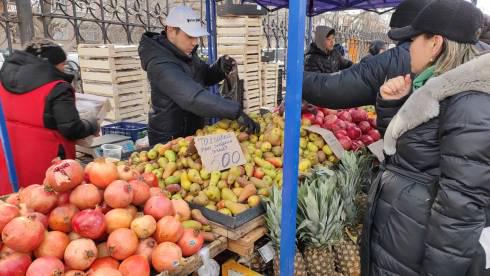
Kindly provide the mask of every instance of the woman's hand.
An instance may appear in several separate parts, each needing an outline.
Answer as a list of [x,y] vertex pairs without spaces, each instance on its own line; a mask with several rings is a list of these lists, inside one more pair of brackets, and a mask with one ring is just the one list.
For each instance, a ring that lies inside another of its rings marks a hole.
[[408,73],[406,76],[400,76],[389,80],[382,85],[380,89],[380,94],[384,100],[397,100],[402,98],[409,94],[411,89],[412,83],[411,77]]

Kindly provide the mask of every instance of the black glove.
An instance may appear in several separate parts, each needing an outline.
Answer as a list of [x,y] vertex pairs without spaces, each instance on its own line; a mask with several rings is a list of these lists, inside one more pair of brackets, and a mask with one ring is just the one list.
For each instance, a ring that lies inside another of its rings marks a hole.
[[219,67],[225,75],[227,75],[232,71],[234,66],[235,66],[236,62],[235,60],[227,55],[223,55],[225,56],[220,57],[218,61]]
[[254,133],[256,134],[260,133],[260,125],[254,121],[246,114],[242,111],[241,111],[239,116],[237,120],[238,122],[241,126],[240,131],[246,130],[246,132],[250,134]]

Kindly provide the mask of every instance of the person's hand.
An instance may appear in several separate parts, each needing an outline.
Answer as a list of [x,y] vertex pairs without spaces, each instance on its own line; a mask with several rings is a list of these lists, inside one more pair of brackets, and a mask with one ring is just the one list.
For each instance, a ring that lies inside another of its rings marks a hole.
[[220,69],[224,72],[225,75],[227,75],[231,72],[232,72],[234,65],[235,67],[236,62],[234,59],[227,55],[223,55],[225,56],[220,57],[218,61]]
[[400,76],[389,80],[382,85],[380,89],[380,94],[384,100],[397,100],[402,98],[409,94],[411,90],[412,85],[412,81],[410,75],[408,74],[405,76]]
[[254,121],[246,114],[242,111],[239,116],[237,120],[238,122],[241,126],[240,131],[245,131],[250,134],[254,133],[256,134],[260,133],[260,125]]

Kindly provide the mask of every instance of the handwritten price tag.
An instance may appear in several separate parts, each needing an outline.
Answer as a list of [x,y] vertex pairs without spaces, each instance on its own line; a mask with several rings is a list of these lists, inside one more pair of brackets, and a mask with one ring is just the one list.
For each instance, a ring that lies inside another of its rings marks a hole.
[[368,148],[377,158],[380,162],[383,162],[385,158],[383,150],[384,143],[382,138],[376,142],[369,145]]
[[309,127],[305,127],[306,130],[319,134],[324,140],[328,145],[337,158],[341,159],[342,158],[344,153],[344,149],[342,145],[331,131],[315,126],[311,126]]
[[194,138],[194,142],[203,164],[204,168],[208,171],[221,171],[234,166],[239,166],[245,164],[246,160],[238,141],[234,133],[229,132],[227,133],[214,135],[200,136]]

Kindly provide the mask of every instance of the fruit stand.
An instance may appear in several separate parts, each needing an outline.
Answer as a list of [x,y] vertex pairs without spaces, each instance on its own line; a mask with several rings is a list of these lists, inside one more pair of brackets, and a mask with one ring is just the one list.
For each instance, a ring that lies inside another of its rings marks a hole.
[[[58,160],[47,170],[45,183],[32,185],[16,193],[2,197],[0,204],[0,231],[2,235],[0,246],[0,272],[10,273],[14,269],[35,273],[65,271],[65,275],[82,275],[90,271],[94,275],[105,275],[117,269],[122,275],[188,275],[202,266],[203,262],[198,252],[206,246],[212,259],[227,249],[243,257],[251,257],[257,250],[257,241],[267,234],[272,243],[275,275],[292,275],[293,265],[297,275],[359,275],[359,219],[366,202],[363,186],[369,177],[372,159],[366,148],[380,140],[373,108],[355,108],[347,110],[333,110],[317,108],[300,110],[302,93],[288,93],[286,107],[287,121],[279,113],[249,114],[261,127],[262,133],[250,134],[241,131],[236,121],[223,120],[199,130],[191,137],[180,137],[168,143],[133,153],[126,159],[115,162],[101,158],[84,167],[75,160]],[[299,36],[304,30],[305,1],[297,1],[290,18],[292,49],[301,49]],[[288,68],[288,90],[301,91],[301,69],[297,63]],[[288,60],[302,61],[302,54],[289,51]],[[224,148],[219,155],[212,155],[214,146]],[[217,169],[211,169],[214,160],[222,160]],[[300,223],[296,225],[296,204]]]

